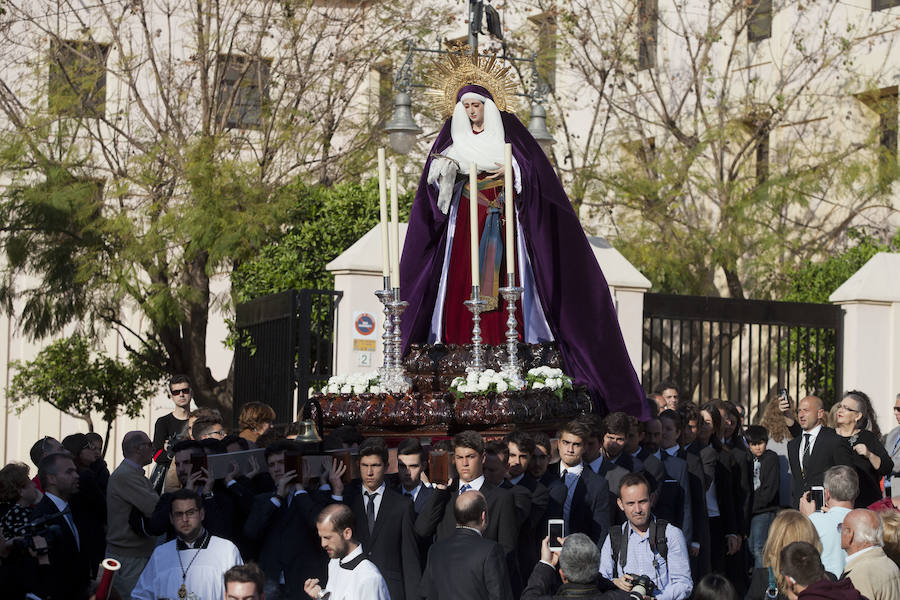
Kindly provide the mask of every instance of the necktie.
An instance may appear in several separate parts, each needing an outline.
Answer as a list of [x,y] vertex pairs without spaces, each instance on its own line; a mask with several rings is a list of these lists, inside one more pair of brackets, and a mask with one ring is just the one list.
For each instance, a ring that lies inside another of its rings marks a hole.
[[461,494],[471,489],[471,487],[469,484],[465,484],[461,486],[459,492]]
[[754,458],[753,475],[753,479],[754,491],[759,489],[761,484],[760,473],[760,462],[759,458]]
[[566,527],[566,531],[569,531],[569,518],[574,495],[574,491],[578,480],[578,475],[567,470],[563,470],[562,478],[567,488],[567,494],[563,508],[563,517]]
[[378,492],[371,493],[367,491],[364,493],[368,500],[366,508],[366,514],[369,532],[372,533],[374,528],[375,522],[375,509],[374,502]]
[[805,445],[801,463],[801,468],[802,474],[805,474],[807,463],[811,453],[810,449],[810,445],[811,433],[804,433],[804,445]]
[[80,540],[77,528],[72,517],[70,508],[67,506],[64,513],[64,516],[73,534],[77,547],[80,552]]

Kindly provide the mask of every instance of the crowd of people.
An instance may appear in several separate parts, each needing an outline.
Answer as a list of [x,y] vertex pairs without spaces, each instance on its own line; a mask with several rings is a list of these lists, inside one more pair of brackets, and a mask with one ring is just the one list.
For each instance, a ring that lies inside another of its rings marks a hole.
[[[701,405],[680,399],[676,385],[664,382],[648,400],[654,417],[643,423],[623,413],[586,414],[560,426],[552,439],[546,432],[515,430],[489,440],[472,430],[424,446],[418,438],[394,440],[363,436],[354,427],[340,427],[325,437],[323,448],[354,456],[350,462],[333,453],[316,469],[303,468],[296,457],[324,450],[295,440],[300,427],[274,428],[275,412],[262,402],[243,406],[234,435],[214,409],[191,410],[190,380],[179,375],[168,382],[174,410],[157,421],[152,440],[145,431],[129,431],[122,440],[122,462],[110,472],[102,456],[102,437],[91,433],[39,439],[30,450],[38,474],[16,461],[0,469],[0,572],[4,599],[79,600],[90,598],[110,561],[116,566],[111,598],[228,600],[328,598],[338,600],[625,598],[760,600],[768,598],[900,599],[900,499],[900,482],[890,485],[900,469],[900,426],[882,437],[869,397],[858,391],[847,392],[829,414],[818,397],[808,396],[795,405],[786,395],[768,402],[756,425],[745,425],[742,407],[715,399]],[[247,466],[213,476],[208,457],[254,450]],[[447,478],[428,467],[433,455],[449,454]],[[149,478],[146,470],[158,456],[171,456],[169,471],[157,465]],[[900,425],[900,395],[893,413]]]

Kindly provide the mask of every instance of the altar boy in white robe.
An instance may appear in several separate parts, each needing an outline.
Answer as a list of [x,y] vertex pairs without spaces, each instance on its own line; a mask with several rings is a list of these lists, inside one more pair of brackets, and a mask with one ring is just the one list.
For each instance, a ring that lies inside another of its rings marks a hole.
[[194,490],[180,489],[173,494],[170,512],[170,520],[177,534],[176,539],[156,547],[132,592],[131,600],[156,600],[160,598],[175,600],[218,600],[224,597],[224,573],[233,566],[244,564],[236,546],[228,540],[211,535],[203,528],[204,512],[202,499]]
[[343,504],[330,504],[320,513],[317,520],[317,528],[322,544],[329,557],[327,586],[323,589],[318,579],[307,579],[303,588],[312,599],[345,600],[390,600],[387,584],[376,566],[367,559],[362,547],[355,539],[353,528],[355,524],[355,515],[349,507]]

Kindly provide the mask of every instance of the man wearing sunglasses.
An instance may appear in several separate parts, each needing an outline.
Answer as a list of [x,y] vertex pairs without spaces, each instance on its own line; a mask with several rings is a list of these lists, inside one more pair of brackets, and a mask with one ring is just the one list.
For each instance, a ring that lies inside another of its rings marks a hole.
[[192,398],[192,393],[190,381],[185,375],[175,375],[169,379],[168,386],[169,393],[174,406],[171,412],[157,419],[154,429],[153,444],[154,448],[158,450],[163,449],[167,440],[171,439],[173,435],[182,436],[187,426]]

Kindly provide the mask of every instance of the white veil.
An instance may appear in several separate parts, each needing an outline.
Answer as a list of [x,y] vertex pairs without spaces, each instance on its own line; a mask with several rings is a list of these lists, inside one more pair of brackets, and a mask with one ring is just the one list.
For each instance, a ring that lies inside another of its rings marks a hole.
[[[449,207],[451,187],[457,172],[468,175],[471,162],[475,162],[479,171],[494,171],[502,167],[504,160],[505,133],[500,112],[493,100],[474,92],[465,92],[456,104],[451,120],[451,132],[452,144],[441,153],[459,164],[459,168],[451,162],[438,157],[433,160],[428,173],[428,184],[437,182],[440,188],[439,205],[442,211],[446,214]],[[484,109],[484,130],[477,134],[472,130],[472,125],[463,105],[464,100],[476,100],[482,102]],[[521,177],[518,163],[513,156],[513,167],[516,192],[521,192]]]

